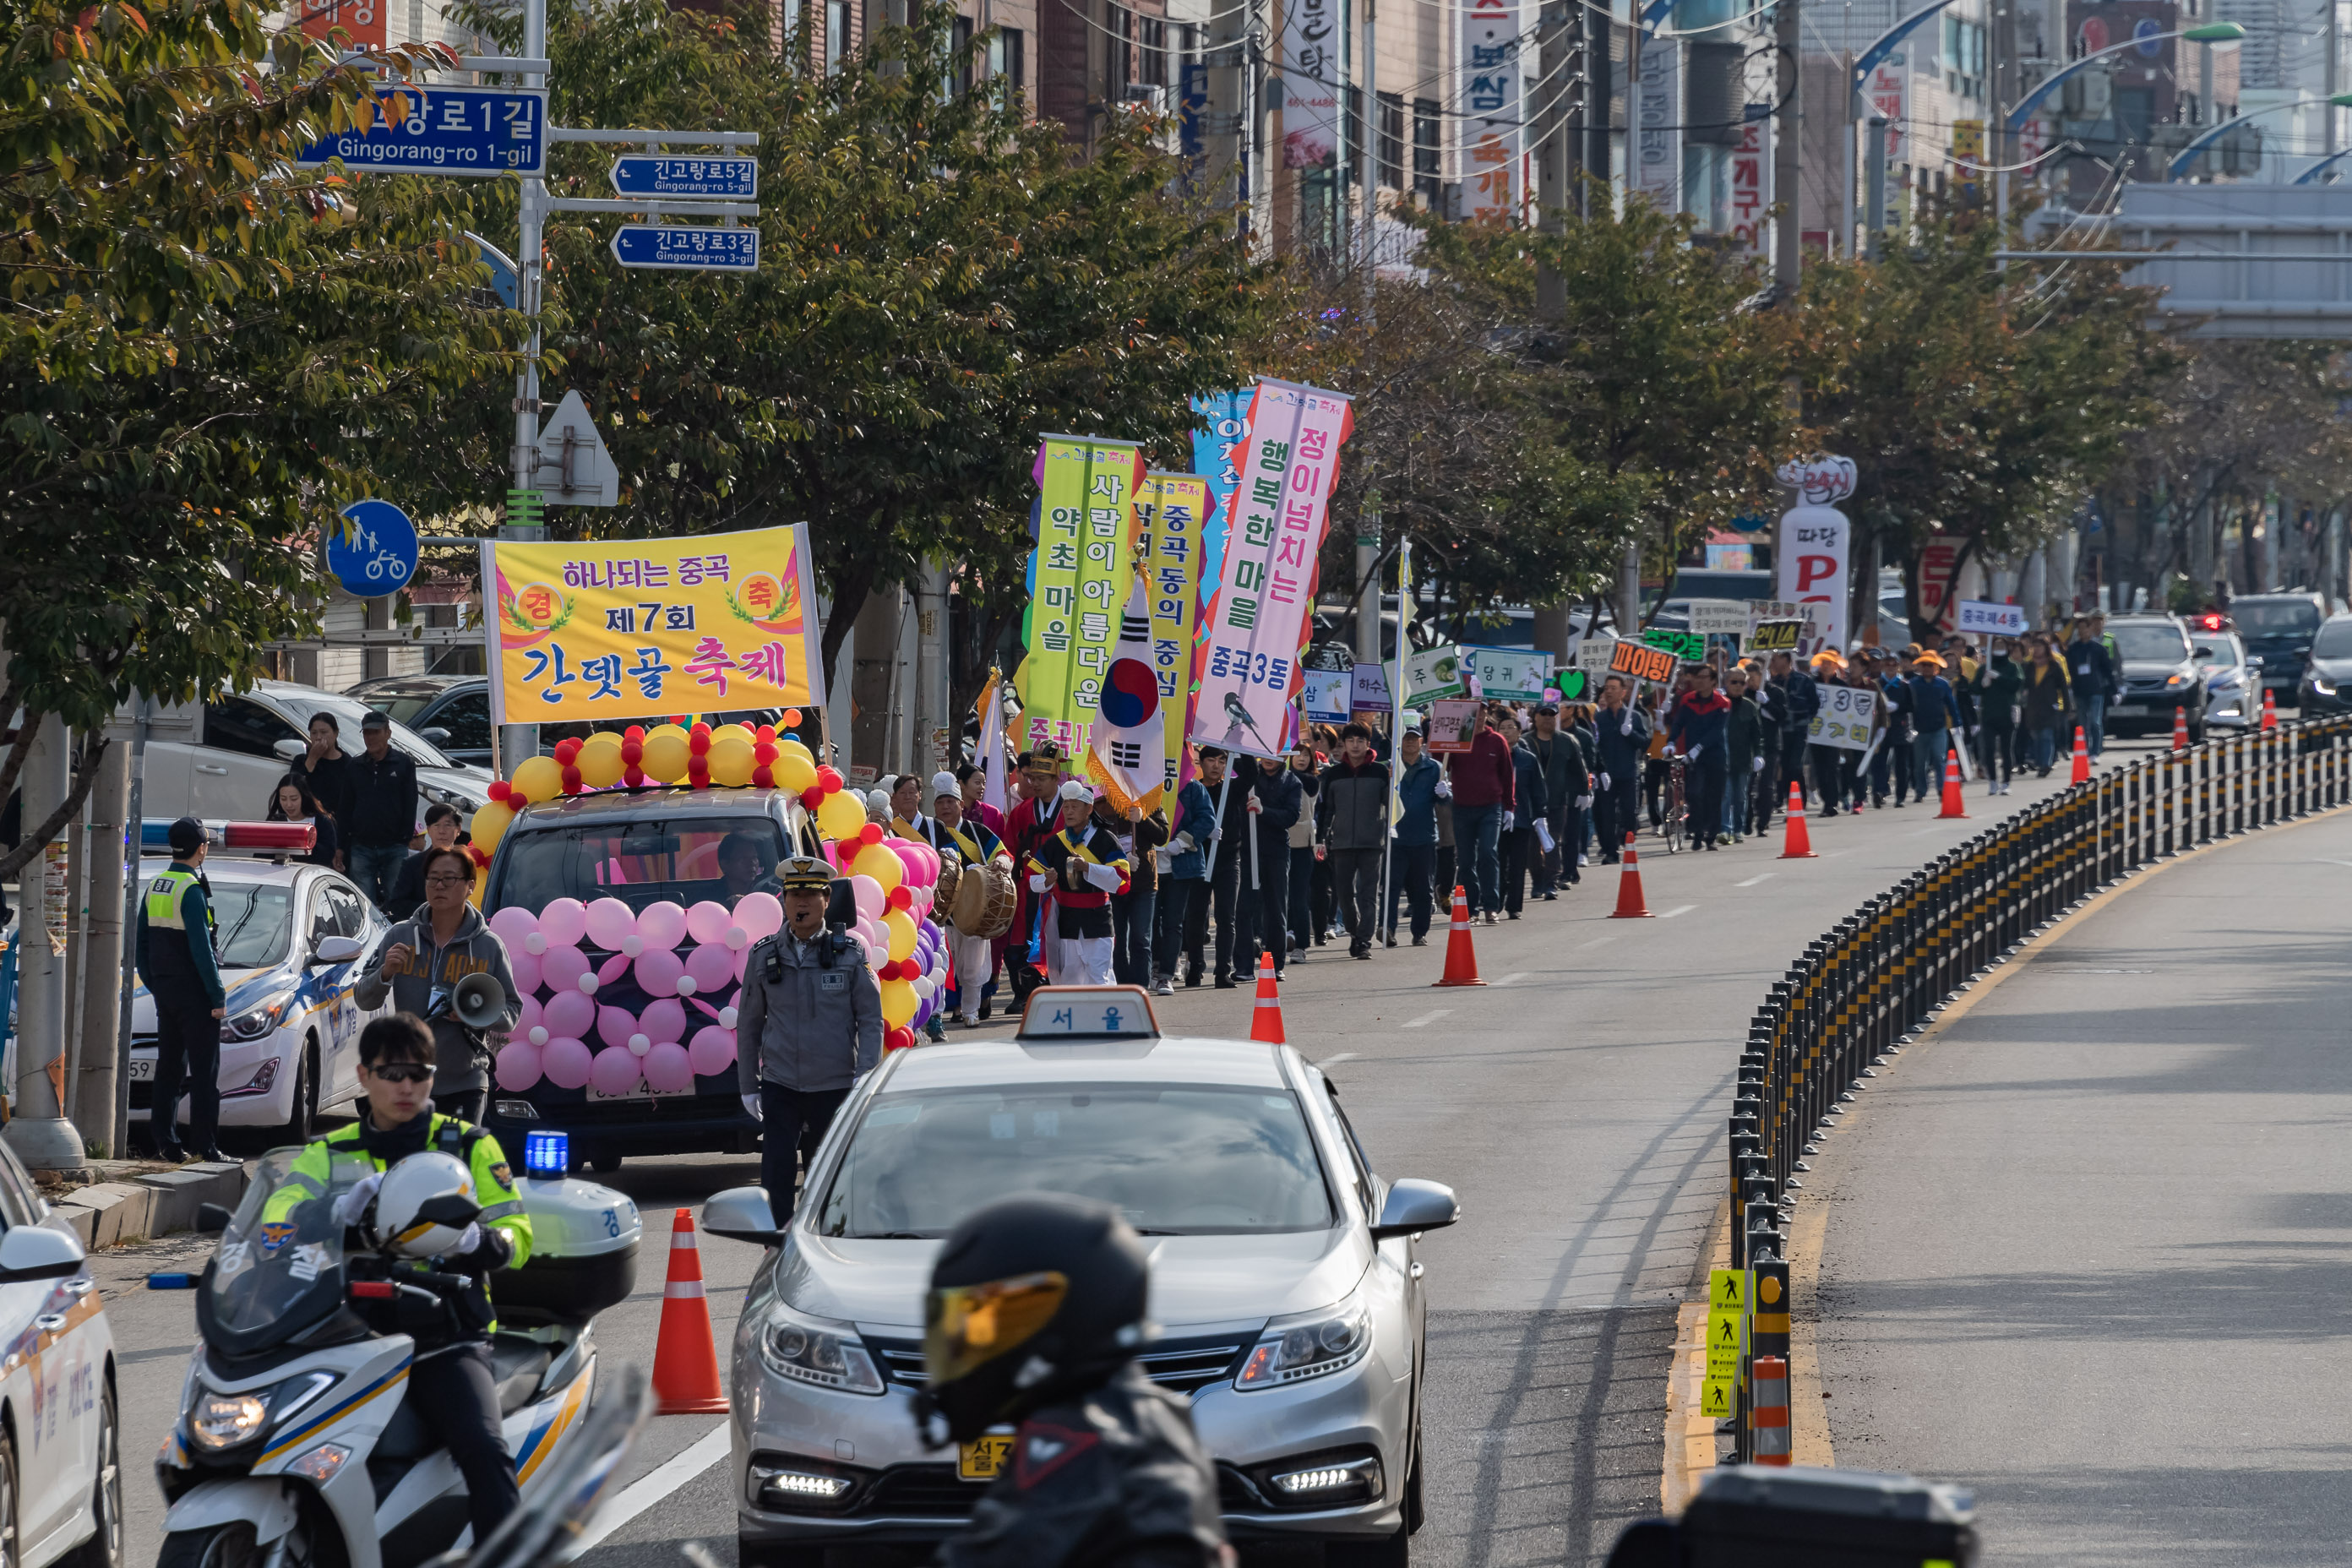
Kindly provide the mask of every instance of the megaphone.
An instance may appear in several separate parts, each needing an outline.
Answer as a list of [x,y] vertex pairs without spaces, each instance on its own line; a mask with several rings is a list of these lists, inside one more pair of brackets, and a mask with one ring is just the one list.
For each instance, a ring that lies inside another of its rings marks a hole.
[[501,984],[489,973],[475,973],[459,980],[450,994],[449,1006],[452,1016],[467,1027],[477,1030],[488,1029],[503,1022],[508,1002],[507,994]]

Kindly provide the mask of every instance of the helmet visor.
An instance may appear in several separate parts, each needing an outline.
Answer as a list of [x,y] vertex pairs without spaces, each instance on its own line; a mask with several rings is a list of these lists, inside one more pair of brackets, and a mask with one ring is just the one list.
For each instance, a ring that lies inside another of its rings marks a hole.
[[966,1286],[935,1288],[927,1294],[924,1350],[927,1376],[933,1386],[960,1381],[982,1365],[1026,1342],[1052,1320],[1067,1293],[1068,1279],[1058,1271],[1045,1271]]

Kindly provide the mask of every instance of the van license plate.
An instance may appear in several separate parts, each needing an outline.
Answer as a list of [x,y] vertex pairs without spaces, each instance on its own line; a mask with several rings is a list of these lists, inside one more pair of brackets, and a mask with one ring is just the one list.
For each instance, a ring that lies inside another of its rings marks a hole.
[[1012,1461],[1016,1435],[991,1433],[960,1447],[958,1471],[961,1480],[982,1482],[992,1481]]
[[130,1064],[130,1080],[135,1082],[152,1081],[154,1077],[156,1064],[153,1059],[142,1059],[133,1058]]

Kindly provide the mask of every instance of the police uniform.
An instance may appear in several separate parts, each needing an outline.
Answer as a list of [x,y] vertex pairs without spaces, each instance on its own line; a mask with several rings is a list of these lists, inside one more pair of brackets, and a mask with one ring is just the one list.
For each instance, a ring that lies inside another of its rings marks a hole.
[[[1029,883],[1034,891],[1050,896],[1054,906],[1053,931],[1061,939],[1058,961],[1050,976],[1057,984],[1108,984],[1112,979],[1114,942],[1110,898],[1129,889],[1129,864],[1115,837],[1090,819],[1076,830],[1062,826],[1038,842],[1026,860]],[[1093,800],[1091,788],[1075,779],[1062,785],[1061,801]]]
[[[793,1209],[798,1161],[813,1155],[855,1081],[879,1063],[884,1028],[877,981],[860,947],[843,933],[824,929],[814,939],[801,940],[787,928],[752,945],[747,955],[737,1019],[739,1089],[762,1123],[761,1178],[780,1223]],[[778,866],[777,875],[786,892],[830,890],[832,869],[813,857],[796,857]]]
[[191,818],[173,823],[170,836],[174,856],[167,870],[151,880],[140,905],[135,966],[155,1005],[158,1052],[149,1128],[159,1152],[172,1159],[182,1157],[175,1119],[184,1084],[190,1100],[186,1147],[203,1159],[216,1159],[220,1021],[215,1010],[226,1008],[226,994],[215,956],[215,930],[207,879],[186,858],[205,843],[205,829]]
[[447,1258],[404,1261],[394,1268],[465,1274],[470,1286],[450,1301],[459,1323],[457,1335],[445,1344],[420,1342],[409,1371],[408,1403],[453,1459],[466,1481],[474,1538],[483,1542],[520,1503],[519,1481],[504,1442],[488,1339],[497,1327],[486,1276],[496,1269],[522,1267],[531,1253],[532,1231],[502,1150],[488,1131],[429,1109],[390,1131],[376,1128],[372,1114],[308,1144],[289,1167],[286,1182],[271,1199],[273,1219],[304,1199],[328,1194],[335,1161],[359,1159],[378,1173],[413,1154],[431,1151],[450,1153],[466,1163],[474,1182],[482,1240],[474,1251]]

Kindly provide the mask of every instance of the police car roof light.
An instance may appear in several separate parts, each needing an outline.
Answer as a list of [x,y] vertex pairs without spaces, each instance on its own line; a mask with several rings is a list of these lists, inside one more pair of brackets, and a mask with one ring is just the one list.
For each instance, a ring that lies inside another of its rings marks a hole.
[[194,1289],[199,1277],[189,1272],[153,1272],[147,1276],[147,1288],[152,1290]]
[[570,1169],[568,1131],[555,1130],[526,1131],[524,1138],[524,1165],[527,1175],[550,1179],[562,1179]]
[[[316,845],[316,826],[310,822],[238,821],[206,819],[204,824],[214,845],[225,849],[257,853],[310,852]],[[141,843],[142,850],[169,850],[168,831],[175,819],[148,817],[142,820]]]
[[1061,1040],[1161,1037],[1149,993],[1137,985],[1048,985],[1031,992],[1015,1040]]

